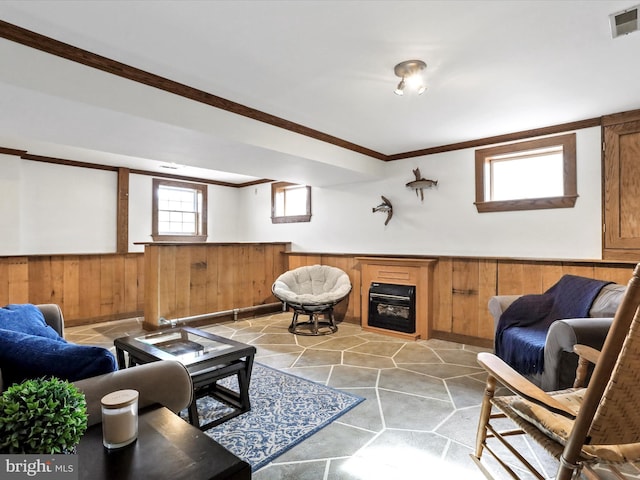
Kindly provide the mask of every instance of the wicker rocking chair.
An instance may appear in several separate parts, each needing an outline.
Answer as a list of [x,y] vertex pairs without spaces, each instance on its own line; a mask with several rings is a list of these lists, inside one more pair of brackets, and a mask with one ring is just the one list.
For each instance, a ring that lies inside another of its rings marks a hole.
[[[616,478],[625,478],[615,466],[640,461],[640,311],[640,263],[634,272],[601,352],[588,347],[576,346],[576,352],[580,357],[574,388],[557,392],[545,392],[536,387],[497,357],[488,353],[479,353],[478,362],[489,374],[480,415],[475,452],[472,458],[488,478],[494,478],[481,460],[484,451],[488,451],[515,480],[520,478],[487,442],[487,438],[496,438],[538,479],[545,479],[509,442],[513,435],[527,434],[560,461],[555,479],[562,480],[577,478],[580,474],[589,479],[599,478],[592,466],[596,464],[607,466]],[[518,427],[508,431],[499,431],[491,421],[505,417],[511,419]],[[595,363],[595,370],[587,388],[582,388],[588,362]],[[502,384],[516,395],[494,397],[497,383]],[[492,407],[498,408],[492,414]]]

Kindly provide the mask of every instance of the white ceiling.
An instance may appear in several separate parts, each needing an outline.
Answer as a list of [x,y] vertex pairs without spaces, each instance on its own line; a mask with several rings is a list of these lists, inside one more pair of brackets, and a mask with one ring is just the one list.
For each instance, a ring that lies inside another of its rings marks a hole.
[[[5,1],[0,2],[0,19],[97,54],[388,155],[570,122],[640,108],[640,32],[612,39],[608,15],[635,6],[632,1],[454,1],[83,1]],[[127,80],[0,38],[0,147],[27,149],[33,154],[161,171],[160,165],[174,162],[183,167],[172,172],[239,183],[263,177],[319,185],[371,180],[385,175],[383,161]],[[415,58],[425,60],[428,89],[422,96],[392,94],[399,79],[392,73],[395,63]]]

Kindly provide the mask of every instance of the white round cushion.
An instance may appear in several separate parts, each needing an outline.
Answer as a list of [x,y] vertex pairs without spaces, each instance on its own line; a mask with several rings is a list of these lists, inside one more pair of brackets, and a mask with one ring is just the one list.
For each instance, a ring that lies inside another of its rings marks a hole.
[[348,295],[351,289],[351,285],[348,275],[339,268],[322,265],[300,267],[286,272],[278,277],[272,286],[272,290],[275,296],[284,302],[305,305],[318,305],[335,303]]

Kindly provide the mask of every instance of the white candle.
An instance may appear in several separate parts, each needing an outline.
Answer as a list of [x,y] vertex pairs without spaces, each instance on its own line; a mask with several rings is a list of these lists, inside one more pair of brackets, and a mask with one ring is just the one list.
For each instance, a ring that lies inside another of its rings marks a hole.
[[131,443],[136,440],[138,429],[138,399],[139,393],[135,390],[119,390],[106,395],[101,399],[102,409],[102,418],[103,442],[104,446],[111,449],[122,447]]

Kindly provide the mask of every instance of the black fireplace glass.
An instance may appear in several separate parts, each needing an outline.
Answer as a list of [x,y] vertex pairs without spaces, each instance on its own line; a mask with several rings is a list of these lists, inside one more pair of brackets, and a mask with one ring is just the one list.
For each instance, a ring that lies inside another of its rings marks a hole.
[[406,333],[415,333],[415,286],[388,284],[372,282],[369,292],[369,310],[368,325],[380,328]]

